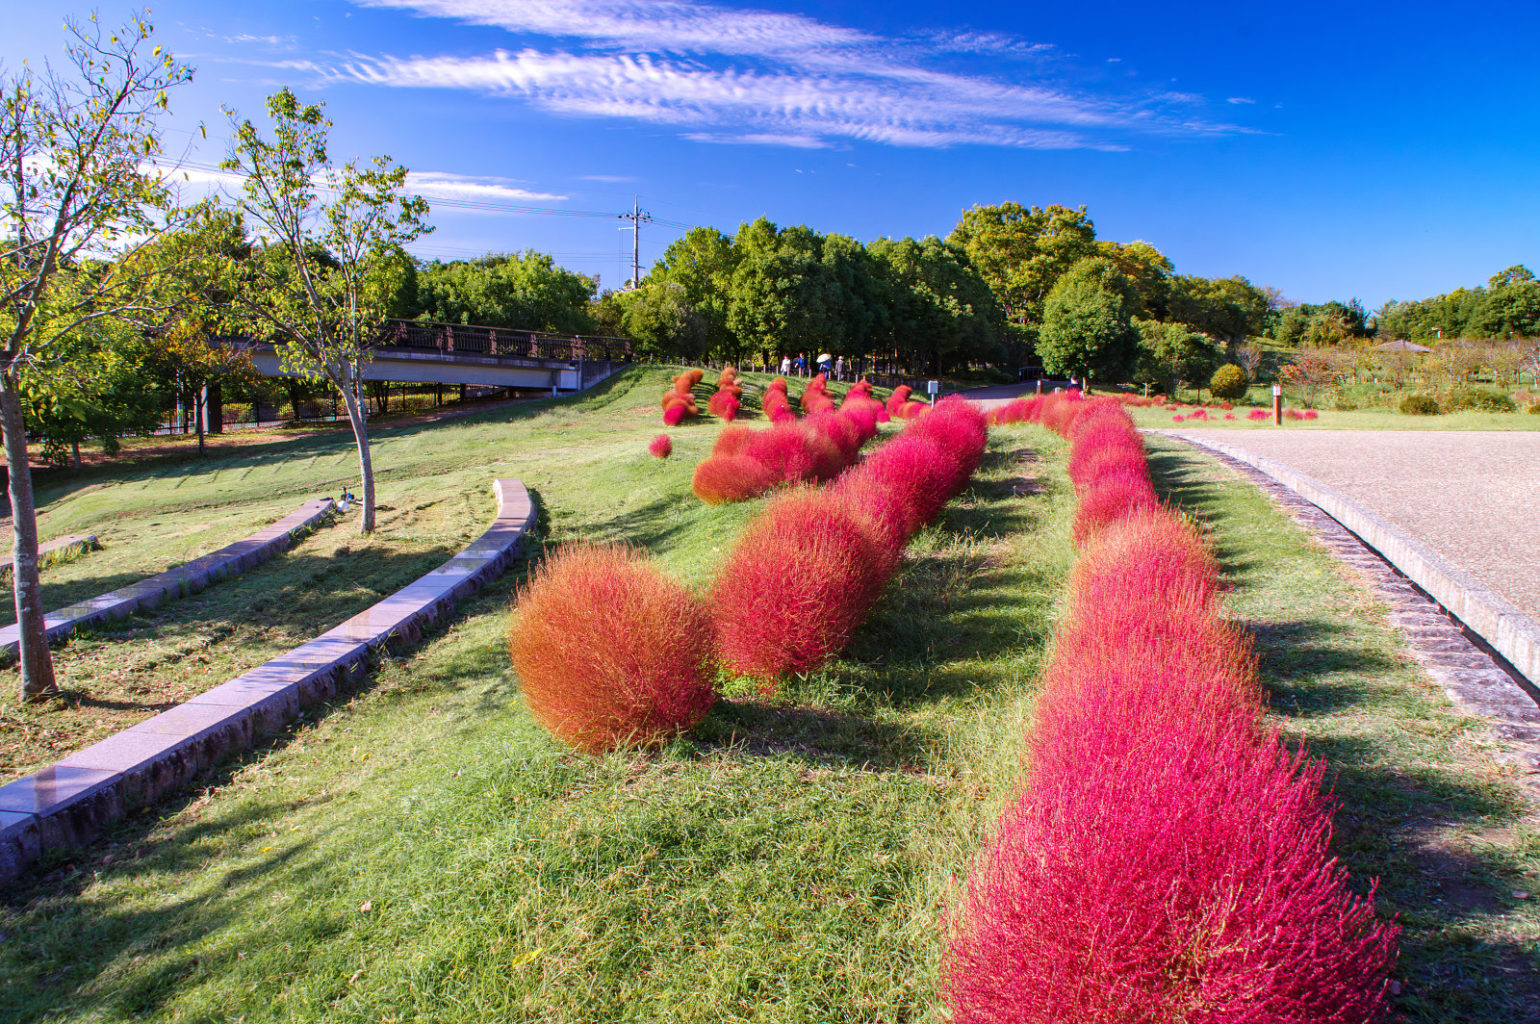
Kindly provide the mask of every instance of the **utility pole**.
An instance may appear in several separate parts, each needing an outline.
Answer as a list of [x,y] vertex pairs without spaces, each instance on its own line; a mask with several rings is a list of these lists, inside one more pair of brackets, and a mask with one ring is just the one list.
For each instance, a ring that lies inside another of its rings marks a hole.
[[619,215],[619,219],[632,221],[630,225],[622,227],[618,230],[633,232],[633,275],[630,283],[633,288],[639,285],[640,275],[639,240],[641,224],[653,220],[650,214],[640,210],[638,197],[634,196],[633,203],[633,211]]

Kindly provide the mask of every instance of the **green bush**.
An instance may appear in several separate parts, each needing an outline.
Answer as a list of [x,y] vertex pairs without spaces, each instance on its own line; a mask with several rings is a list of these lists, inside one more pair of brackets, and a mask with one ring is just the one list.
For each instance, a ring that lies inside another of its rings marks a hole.
[[1472,410],[1491,412],[1516,412],[1518,407],[1507,393],[1481,388],[1463,388],[1451,391],[1444,399],[1442,403],[1444,409],[1449,412]]
[[1232,363],[1225,363],[1215,371],[1209,383],[1209,389],[1214,398],[1229,401],[1235,401],[1245,397],[1249,386],[1249,379],[1242,368]]
[[1529,404],[1527,411],[1530,415],[1540,415],[1540,403]]
[[1400,412],[1409,415],[1437,415],[1442,411],[1438,402],[1431,396],[1419,394],[1409,394],[1402,399],[1399,406]]

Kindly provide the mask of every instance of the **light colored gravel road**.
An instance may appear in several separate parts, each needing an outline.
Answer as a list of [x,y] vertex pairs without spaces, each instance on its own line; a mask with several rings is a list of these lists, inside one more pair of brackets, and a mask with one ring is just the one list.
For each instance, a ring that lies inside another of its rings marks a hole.
[[1295,430],[1182,430],[1188,434],[1236,446],[1281,463],[1316,480],[1390,521],[1514,604],[1534,621],[1540,622],[1540,432],[1367,431]]

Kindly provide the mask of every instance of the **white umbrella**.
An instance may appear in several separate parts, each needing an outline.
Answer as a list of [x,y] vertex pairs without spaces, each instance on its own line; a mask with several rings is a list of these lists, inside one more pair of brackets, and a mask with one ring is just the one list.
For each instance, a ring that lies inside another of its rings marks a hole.
[[816,358],[816,362],[828,362],[832,361],[829,353],[825,352],[826,353],[820,353]]

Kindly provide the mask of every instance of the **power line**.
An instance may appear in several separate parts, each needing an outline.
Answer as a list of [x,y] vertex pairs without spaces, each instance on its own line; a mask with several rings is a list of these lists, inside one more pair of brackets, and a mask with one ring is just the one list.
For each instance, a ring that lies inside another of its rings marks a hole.
[[620,214],[619,219],[632,221],[630,226],[620,228],[621,231],[631,231],[633,235],[632,272],[631,286],[636,287],[640,281],[640,258],[639,249],[641,224],[654,220],[650,214],[641,210],[639,206],[639,198],[634,196],[632,212]]

